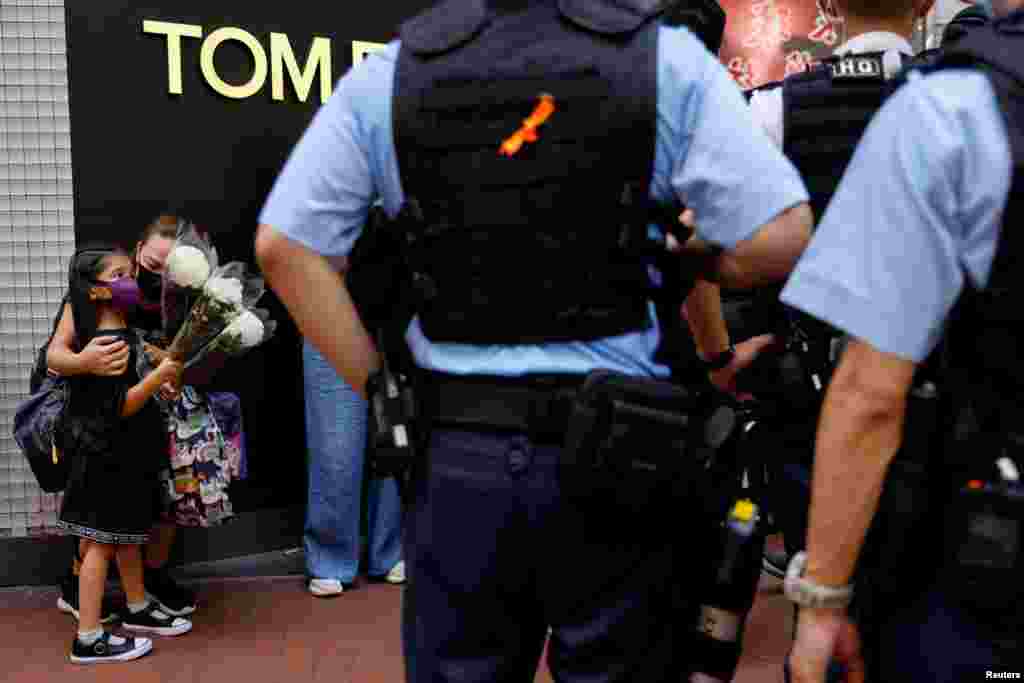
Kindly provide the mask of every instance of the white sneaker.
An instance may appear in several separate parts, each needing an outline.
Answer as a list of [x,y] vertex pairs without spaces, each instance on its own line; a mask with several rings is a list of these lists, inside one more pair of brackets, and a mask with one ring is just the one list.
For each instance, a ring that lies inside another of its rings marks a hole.
[[136,613],[126,612],[122,620],[122,626],[127,630],[156,634],[162,636],[177,636],[189,632],[192,628],[192,622],[186,619],[172,616],[165,613],[157,607],[156,603],[151,602],[146,608]]
[[344,591],[344,585],[340,580],[334,579],[324,579],[314,578],[309,580],[308,589],[313,596],[322,598],[340,596]]
[[391,584],[402,584],[406,582],[406,575],[405,564],[404,560],[397,563],[388,573],[385,578],[386,581]]

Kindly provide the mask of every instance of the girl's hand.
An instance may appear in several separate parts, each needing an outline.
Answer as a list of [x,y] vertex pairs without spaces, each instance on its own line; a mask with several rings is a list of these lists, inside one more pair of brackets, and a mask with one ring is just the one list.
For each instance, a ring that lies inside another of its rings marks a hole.
[[168,381],[163,384],[158,392],[161,399],[171,402],[176,401],[181,391],[173,381]]

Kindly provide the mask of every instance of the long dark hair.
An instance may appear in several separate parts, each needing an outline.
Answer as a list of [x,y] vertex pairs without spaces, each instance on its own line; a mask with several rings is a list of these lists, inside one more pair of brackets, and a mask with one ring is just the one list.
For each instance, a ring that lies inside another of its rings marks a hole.
[[75,334],[79,347],[83,348],[96,334],[98,327],[98,315],[96,302],[89,299],[90,289],[96,285],[96,281],[104,269],[110,256],[117,253],[127,254],[121,247],[108,245],[93,245],[77,250],[71,260],[69,268],[69,295],[75,327]]

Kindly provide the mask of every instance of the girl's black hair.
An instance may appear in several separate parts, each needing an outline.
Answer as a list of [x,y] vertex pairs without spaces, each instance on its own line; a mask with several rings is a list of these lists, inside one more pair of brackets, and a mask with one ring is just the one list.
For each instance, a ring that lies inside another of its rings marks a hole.
[[93,245],[76,251],[69,266],[69,295],[75,327],[75,335],[79,348],[83,348],[96,334],[98,326],[98,318],[96,302],[89,299],[90,289],[95,286],[98,278],[104,269],[110,256],[117,253],[128,254],[122,247],[107,245]]

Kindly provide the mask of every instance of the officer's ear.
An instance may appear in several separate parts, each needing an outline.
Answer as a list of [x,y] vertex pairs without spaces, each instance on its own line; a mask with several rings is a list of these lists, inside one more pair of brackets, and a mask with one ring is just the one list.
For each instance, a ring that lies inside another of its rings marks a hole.
[[915,12],[915,18],[919,18],[927,16],[928,14],[934,7],[936,0],[915,0],[914,6]]

